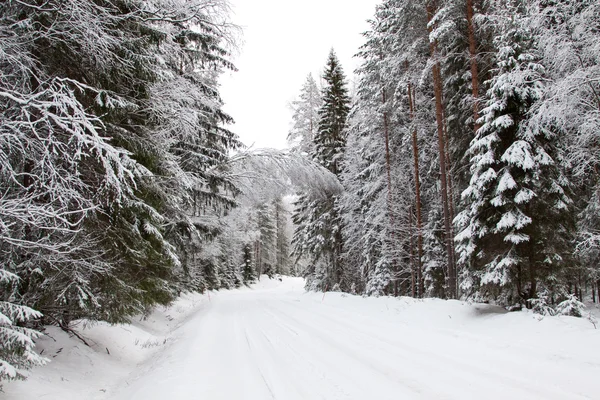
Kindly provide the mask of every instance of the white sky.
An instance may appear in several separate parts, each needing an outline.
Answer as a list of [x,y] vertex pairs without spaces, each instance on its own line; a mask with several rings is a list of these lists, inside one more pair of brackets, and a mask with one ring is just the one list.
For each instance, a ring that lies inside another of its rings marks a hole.
[[286,147],[286,138],[291,122],[291,112],[288,105],[299,93],[308,73],[312,73],[316,80],[320,79],[330,48],[334,48],[341,62],[347,78],[351,78],[353,70],[358,66],[359,60],[353,57],[364,42],[361,33],[368,29],[367,19],[372,17],[379,0],[230,0],[233,9],[232,22],[243,28],[243,42],[240,52],[233,60],[239,71],[225,74],[221,79],[221,94],[225,103],[224,109],[236,120],[236,125],[229,127],[240,136],[243,142],[256,148],[271,147],[280,149]]

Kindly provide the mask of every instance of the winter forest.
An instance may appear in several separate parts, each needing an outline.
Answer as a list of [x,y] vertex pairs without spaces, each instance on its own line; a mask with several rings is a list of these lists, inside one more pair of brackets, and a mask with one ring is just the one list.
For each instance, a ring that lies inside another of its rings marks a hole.
[[356,71],[345,71],[334,51],[323,56],[322,76],[308,75],[293,104],[287,151],[247,148],[229,126],[236,116],[224,113],[218,77],[237,68],[230,61],[241,31],[230,22],[227,0],[10,0],[0,3],[0,381],[24,378],[24,371],[47,361],[35,351],[35,341],[49,324],[71,333],[73,320],[124,322],[176,299],[181,293],[234,288],[253,283],[262,275],[304,276],[307,290],[371,296],[458,299],[497,305],[512,310],[529,309],[538,314],[584,316],[584,301],[600,301],[600,3],[596,0],[383,0],[370,16]]

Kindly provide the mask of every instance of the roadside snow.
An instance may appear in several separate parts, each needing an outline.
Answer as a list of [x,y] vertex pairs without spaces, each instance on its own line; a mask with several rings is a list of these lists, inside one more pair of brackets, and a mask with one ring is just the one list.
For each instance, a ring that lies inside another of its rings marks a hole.
[[98,325],[82,333],[96,342],[92,350],[58,332],[51,333],[60,342],[44,339],[45,356],[56,356],[49,366],[36,369],[28,382],[5,384],[7,399],[179,400],[358,399],[594,399],[600,391],[600,333],[587,319],[568,317],[541,317],[528,312],[508,313],[494,306],[432,299],[418,300],[407,298],[365,298],[337,293],[304,293],[302,279],[263,280],[255,288],[211,293],[211,302],[204,296],[188,297],[182,309],[159,310],[151,317],[132,326],[113,327]]
[[86,346],[83,342],[56,327],[46,327],[46,334],[36,341],[36,349],[51,361],[45,366],[36,368],[31,372],[28,381],[2,382],[4,394],[0,392],[0,399],[13,400],[45,399],[80,400],[105,399],[107,390],[117,382],[123,381],[138,365],[161,349],[165,348],[176,336],[175,330],[208,302],[208,296],[197,294],[184,294],[170,308],[159,307],[149,316],[135,319],[132,324],[112,325],[105,323],[88,324],[85,320],[79,323],[76,329],[92,347]]

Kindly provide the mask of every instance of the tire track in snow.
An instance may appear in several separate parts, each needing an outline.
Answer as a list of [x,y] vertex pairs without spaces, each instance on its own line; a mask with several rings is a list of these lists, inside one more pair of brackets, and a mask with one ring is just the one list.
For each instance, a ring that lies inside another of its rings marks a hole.
[[[408,363],[421,369],[421,373],[416,375],[426,376],[437,370],[436,381],[446,381],[447,387],[456,386],[457,382],[464,381],[461,387],[464,392],[452,398],[464,398],[465,392],[472,392],[473,396],[487,392],[487,398],[506,398],[502,391],[489,393],[489,387],[496,387],[502,382],[507,392],[513,393],[518,389],[520,398],[547,400],[554,399],[559,400],[568,399],[590,399],[589,397],[567,392],[558,387],[548,387],[537,384],[535,380],[510,376],[505,373],[491,370],[483,364],[479,365],[471,364],[443,354],[421,349],[427,347],[427,343],[421,343],[423,336],[430,336],[431,340],[435,340],[435,336],[423,331],[416,333],[412,329],[411,335],[419,341],[411,346],[404,342],[388,338],[375,331],[366,331],[359,325],[354,325],[342,320],[333,313],[324,313],[316,307],[303,307],[296,302],[287,300],[279,299],[278,304],[294,308],[297,314],[304,314],[302,318],[291,317],[289,312],[284,312],[280,309],[281,314],[293,319],[298,325],[303,324],[307,326],[305,321],[314,320],[318,325],[330,327],[337,324],[336,336],[347,337],[349,332],[375,350],[379,351],[388,356],[380,358],[384,364],[391,356],[398,360],[409,360]],[[436,396],[427,397],[432,399],[443,398],[448,398],[446,393],[440,393]],[[414,369],[403,372],[414,375],[419,371]],[[411,331],[408,326],[403,326],[404,330]],[[427,386],[427,382],[420,382],[422,386]],[[331,335],[332,331],[328,333],[331,339],[335,340]],[[349,345],[348,350],[353,350]]]
[[[154,359],[155,363],[146,366],[135,382],[118,392],[120,400],[163,400],[168,397],[177,400],[320,400],[503,399],[584,399],[577,392],[584,379],[595,379],[597,369],[587,368],[581,373],[565,368],[572,365],[558,360],[550,367],[540,368],[543,362],[548,362],[548,353],[539,358],[506,340],[506,350],[493,346],[486,337],[456,330],[438,329],[430,324],[378,314],[369,316],[370,306],[354,310],[352,304],[337,298],[328,305],[321,304],[315,296],[272,290],[222,292],[215,296],[204,313],[200,313],[183,326],[165,353]],[[555,375],[557,371],[563,372],[564,376]]]
[[[305,348],[298,350],[289,344],[294,343],[297,333],[292,333],[288,330],[282,330],[281,325],[274,323],[272,316],[260,305],[256,304],[256,309],[260,311],[260,317],[254,313],[244,316],[246,326],[250,327],[249,332],[250,340],[257,353],[256,360],[269,361],[267,367],[275,374],[271,378],[275,398],[283,400],[304,399],[316,399],[333,400],[352,399],[351,395],[333,382],[327,380],[326,372],[308,359],[303,355],[310,353],[310,349]],[[315,393],[315,388],[319,389]]]

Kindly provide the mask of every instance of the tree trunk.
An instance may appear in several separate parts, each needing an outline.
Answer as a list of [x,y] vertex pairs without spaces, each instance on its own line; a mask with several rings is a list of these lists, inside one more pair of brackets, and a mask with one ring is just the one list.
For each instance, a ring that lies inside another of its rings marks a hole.
[[531,244],[529,247],[529,279],[530,287],[527,301],[537,297],[537,276],[536,272],[535,253],[534,247]]
[[475,31],[473,23],[474,9],[473,0],[466,0],[466,10],[468,33],[470,64],[472,85],[473,107],[474,133],[476,133],[480,126],[477,122],[479,118],[479,79],[478,74],[477,51],[477,44],[475,36]]
[[413,217],[412,206],[409,210],[409,232],[410,240],[409,244],[410,248],[410,252],[411,286],[411,294],[413,298],[417,298],[416,279],[416,270],[414,256],[414,246],[413,223]]
[[[386,162],[387,184],[387,205],[390,224],[390,233],[391,245],[390,250],[393,252],[392,257],[392,270],[394,274],[394,296],[398,296],[398,286],[397,282],[398,266],[396,260],[394,249],[395,241],[395,236],[394,231],[395,225],[392,204],[393,206],[392,191],[391,168],[389,138],[389,128],[388,115],[385,110],[383,113],[383,118],[385,142],[385,156]],[[385,88],[382,91],[382,101],[383,107],[385,107],[387,100]]]
[[410,115],[411,120],[413,124],[412,138],[415,182],[415,192],[417,235],[417,258],[416,267],[418,287],[418,297],[424,297],[424,284],[422,266],[423,249],[422,228],[421,202],[419,168],[419,157],[417,135],[417,130],[415,118],[415,93],[410,82],[408,85],[408,96]]
[[344,277],[343,274],[343,264],[341,259],[343,251],[343,239],[341,230],[341,218],[338,211],[335,206],[337,196],[332,203],[332,214],[334,215],[334,219],[338,224],[337,230],[335,232],[333,237],[335,242],[332,251],[332,261],[334,270],[333,279],[332,285],[339,284],[341,289],[344,290],[342,283]]
[[[453,257],[453,239],[451,235],[451,228],[449,207],[447,182],[446,159],[446,153],[444,135],[443,104],[443,90],[440,64],[437,58],[438,53],[437,48],[437,44],[434,40],[430,45],[431,56],[434,62],[432,69],[433,75],[434,90],[436,109],[436,116],[438,139],[439,160],[440,168],[441,194],[444,222],[446,241],[446,249],[448,260],[447,268],[448,286],[448,298],[457,298],[457,293],[455,269]],[[431,22],[437,7],[435,1],[430,1],[427,5],[428,22]],[[429,33],[434,29],[430,26],[428,26]]]
[[260,280],[262,273],[262,266],[260,250],[260,241],[258,240],[256,241],[255,242],[255,256],[258,279],[259,280]]
[[282,264],[282,228],[280,225],[280,213],[279,202],[280,201],[276,200],[274,205],[275,209],[276,243],[276,260],[275,273],[281,274]]
[[[447,124],[444,124],[444,137],[446,157],[447,182],[449,213],[449,219],[450,223],[449,230],[449,234],[452,240],[452,244],[450,247],[450,255],[454,269],[454,279],[457,284],[457,298],[458,296],[458,272],[456,266],[456,259],[454,243],[454,238],[455,236],[453,223],[455,215],[455,208],[454,191],[452,171],[452,164],[450,155],[449,138]],[[443,110],[443,121],[446,121],[445,114],[445,110]]]

